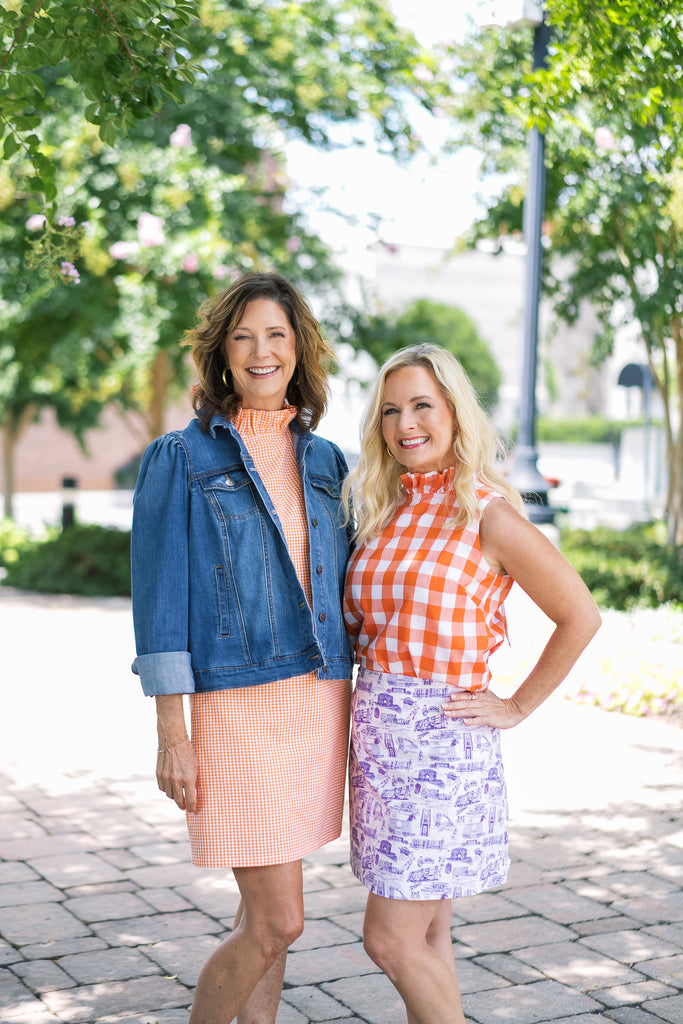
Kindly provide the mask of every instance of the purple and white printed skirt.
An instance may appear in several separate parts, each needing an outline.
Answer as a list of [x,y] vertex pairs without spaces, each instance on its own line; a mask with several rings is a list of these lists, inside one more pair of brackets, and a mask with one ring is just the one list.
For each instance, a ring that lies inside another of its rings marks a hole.
[[506,883],[508,867],[507,798],[500,748],[500,730],[486,726],[473,727],[445,717],[440,707],[453,688],[425,680],[360,668],[352,699],[352,739],[350,769],[351,868],[356,877],[372,892],[391,899],[428,900],[469,896]]

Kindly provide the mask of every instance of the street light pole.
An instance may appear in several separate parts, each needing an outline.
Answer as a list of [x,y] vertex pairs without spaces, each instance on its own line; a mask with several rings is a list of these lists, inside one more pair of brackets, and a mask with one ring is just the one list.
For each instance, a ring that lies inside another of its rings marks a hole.
[[[536,428],[536,395],[538,338],[542,261],[542,232],[545,204],[545,136],[534,126],[530,133],[528,145],[529,175],[524,205],[523,226],[526,249],[522,372],[518,440],[513,454],[510,481],[522,493],[530,520],[537,523],[554,523],[555,510],[549,505],[548,497],[549,483],[537,469]],[[542,67],[546,59],[549,35],[549,27],[544,19],[534,27],[533,69]]]
[[[522,367],[520,399],[518,442],[514,450],[509,480],[522,494],[531,522],[553,524],[555,513],[548,500],[549,481],[542,476],[537,468],[536,429],[536,390],[539,316],[542,262],[542,232],[545,204],[545,138],[535,126],[530,133],[528,143],[529,173],[527,190],[524,202],[523,228],[527,254],[525,272]],[[549,30],[540,0],[480,0],[476,20],[481,27],[509,27],[534,26],[533,70],[545,65],[548,50]]]

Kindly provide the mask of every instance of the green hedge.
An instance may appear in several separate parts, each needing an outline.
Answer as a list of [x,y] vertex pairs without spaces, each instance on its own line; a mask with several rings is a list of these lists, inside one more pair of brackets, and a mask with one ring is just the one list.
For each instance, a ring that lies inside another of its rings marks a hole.
[[[41,539],[31,538],[10,520],[1,520],[0,525],[0,565],[4,571],[4,585],[32,591],[90,596],[128,596],[130,592],[129,554],[131,532],[93,525],[76,524],[63,532],[54,527]],[[639,607],[657,607],[666,602],[683,609],[683,562],[666,548],[665,524],[657,522],[637,525],[622,531],[601,527],[590,530],[561,529],[561,550],[581,575],[600,606],[624,611]]]
[[1,518],[0,523],[0,568],[6,569],[17,562],[21,554],[29,545],[29,536],[27,530],[17,524],[10,518]]
[[0,532],[0,542],[4,548],[0,553],[0,560],[5,570],[3,584],[24,590],[48,593],[90,596],[130,596],[130,532],[93,525],[74,524],[66,530],[50,529],[43,539],[15,538],[10,546],[11,532],[6,526]]
[[655,608],[666,602],[683,609],[683,562],[680,555],[666,548],[666,528],[664,522],[653,522],[646,524],[636,524],[622,531],[600,527],[590,530],[577,530],[561,529],[561,551],[580,574],[600,607],[625,611],[640,607]]
[[[550,417],[538,417],[536,421],[536,439],[540,442],[554,442],[572,444],[609,443],[616,447],[620,444],[622,434],[626,428],[643,428],[643,421],[617,421],[595,416],[572,419],[562,419]],[[511,432],[511,439],[516,442],[518,430],[516,426]]]

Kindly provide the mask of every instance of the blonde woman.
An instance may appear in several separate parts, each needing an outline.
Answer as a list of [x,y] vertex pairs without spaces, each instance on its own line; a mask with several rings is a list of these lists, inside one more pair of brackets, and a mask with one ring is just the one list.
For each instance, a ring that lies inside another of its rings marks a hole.
[[[559,684],[599,627],[598,610],[579,576],[541,532],[525,519],[521,499],[496,468],[499,441],[462,367],[451,354],[436,345],[423,344],[398,351],[381,368],[362,424],[360,461],[344,488],[357,523],[356,544],[347,572],[344,613],[360,667],[352,701],[351,806],[351,865],[369,892],[364,928],[364,946],[404,998],[409,1024],[465,1024],[450,936],[451,901],[504,884],[508,868],[506,792],[500,753],[499,730],[514,727],[532,713]],[[489,687],[488,658],[506,637],[504,601],[515,580],[557,626],[533,668],[510,698],[499,698]]]

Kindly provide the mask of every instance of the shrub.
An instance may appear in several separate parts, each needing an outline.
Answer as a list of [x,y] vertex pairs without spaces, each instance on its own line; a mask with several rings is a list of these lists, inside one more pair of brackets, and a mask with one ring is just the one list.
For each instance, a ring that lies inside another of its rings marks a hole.
[[18,525],[12,518],[1,518],[0,523],[0,568],[6,568],[18,561],[21,551],[25,549],[29,543],[28,531]]
[[17,557],[12,561],[5,561],[6,574],[2,584],[32,591],[89,596],[130,596],[130,532],[93,525],[75,524],[65,530],[51,529],[44,540],[28,540],[17,548]]
[[[644,426],[642,421],[624,421],[612,420],[597,416],[569,419],[562,419],[549,417],[538,417],[536,421],[536,437],[539,442],[554,442],[570,444],[580,444],[603,443],[619,447],[624,429]],[[510,433],[511,440],[516,441],[519,429],[516,424]]]
[[626,422],[610,420],[597,416],[569,419],[556,419],[549,417],[540,417],[537,422],[537,436],[539,441],[580,444],[595,443],[609,443],[615,446],[619,445],[623,430],[628,427],[639,426],[637,422]]
[[654,608],[669,602],[675,607],[683,608],[683,563],[679,555],[666,547],[666,528],[664,522],[653,522],[645,524],[636,524],[622,531],[600,527],[590,530],[561,529],[561,548],[564,555],[580,574],[600,607],[626,611],[636,608],[650,607]]

